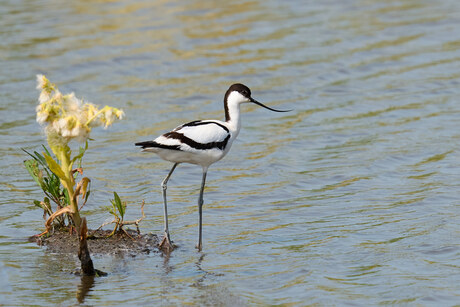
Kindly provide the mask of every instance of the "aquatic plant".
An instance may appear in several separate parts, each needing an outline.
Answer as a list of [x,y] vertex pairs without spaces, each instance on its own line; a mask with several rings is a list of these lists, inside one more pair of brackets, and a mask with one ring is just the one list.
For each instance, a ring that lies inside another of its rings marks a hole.
[[[79,212],[79,198],[84,206],[89,195],[90,178],[84,177],[77,183],[77,176],[84,174],[81,165],[81,161],[87,149],[90,135],[92,129],[99,126],[106,128],[112,124],[118,119],[122,119],[124,115],[123,111],[114,107],[106,106],[100,109],[95,105],[77,98],[74,93],[63,95],[55,84],[51,83],[44,75],[37,75],[37,89],[41,91],[38,99],[39,103],[36,108],[36,121],[43,126],[48,145],[51,150],[52,154],[46,149],[41,155],[37,152],[29,155],[34,159],[25,161],[26,168],[45,193],[44,202],[35,202],[36,205],[44,209],[45,213],[49,215],[46,224],[47,229],[44,233],[48,231],[52,224],[53,220],[65,214],[71,217],[74,226],[79,230],[81,223],[81,218]],[[80,147],[79,152],[73,156],[69,143],[73,140],[85,144],[84,148]],[[50,199],[57,204],[57,210],[53,212],[50,205]],[[78,167],[73,167],[77,161]]]
[[[69,205],[70,201],[66,189],[61,184],[59,177],[52,172],[47,163],[43,155],[36,151],[31,153],[23,149],[32,159],[24,161],[26,168],[32,177],[43,191],[45,195],[43,201],[34,200],[34,204],[38,207],[44,210],[43,218],[50,224],[47,228],[51,225],[52,220],[48,220],[54,213],[51,201],[56,205],[56,210],[59,210]],[[85,204],[90,194],[90,180],[88,178],[82,179],[83,184],[80,190],[81,197],[83,201],[79,209],[81,209]],[[87,142],[84,148],[80,147],[80,157],[77,161],[78,169],[81,170],[81,158],[84,152],[87,148]],[[65,220],[62,216],[58,216],[55,220],[57,226],[64,227],[65,225]],[[42,145],[45,152],[51,156],[51,155],[47,148]],[[75,172],[74,176],[76,177],[79,173]]]
[[110,213],[115,216],[115,225],[116,223],[114,230],[111,234],[115,233],[115,232],[118,227],[122,227],[124,218],[124,216],[126,209],[126,202],[122,202],[120,198],[116,192],[114,192],[114,199],[110,200],[112,204],[112,208],[108,208]]
[[126,206],[127,208],[126,202],[122,202],[120,198],[116,192],[113,192],[114,196],[114,199],[111,199],[112,206],[107,207],[108,212],[114,216],[114,219],[101,225],[96,231],[102,228],[103,226],[114,223],[115,226],[113,230],[108,236],[109,237],[113,236],[117,232],[123,231],[127,236],[131,237],[127,231],[122,226],[131,225],[135,225],[137,229],[137,233],[140,235],[139,224],[145,217],[144,211],[143,209],[145,204],[143,200],[141,208],[142,217],[135,220],[129,221],[124,221],[124,217],[126,210]]

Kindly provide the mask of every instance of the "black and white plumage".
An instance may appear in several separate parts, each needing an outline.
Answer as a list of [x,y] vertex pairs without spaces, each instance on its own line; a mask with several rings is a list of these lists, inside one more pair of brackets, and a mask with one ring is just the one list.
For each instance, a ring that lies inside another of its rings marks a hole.
[[168,225],[166,192],[168,180],[179,163],[189,163],[202,166],[203,172],[202,181],[198,203],[199,211],[199,239],[197,247],[200,251],[202,247],[202,216],[203,194],[208,167],[223,158],[229,151],[233,142],[237,136],[241,127],[240,112],[240,105],[243,103],[251,102],[275,112],[288,112],[283,110],[277,110],[270,108],[255,100],[251,96],[251,92],[249,88],[242,84],[233,84],[227,91],[224,99],[225,121],[213,120],[199,120],[190,122],[182,125],[169,132],[162,135],[151,141],[139,142],[134,145],[139,146],[145,151],[156,153],[160,158],[174,163],[173,167],[162,183],[164,207],[165,236],[160,246],[168,249],[172,248],[170,238]]
[[163,159],[169,161],[179,163],[188,163],[200,165],[206,167],[219,160],[227,153],[231,145],[229,140],[233,141],[231,132],[222,122],[209,120],[198,120],[180,126],[171,131],[166,133],[151,141],[136,143],[136,146],[140,146],[144,151],[157,153]]

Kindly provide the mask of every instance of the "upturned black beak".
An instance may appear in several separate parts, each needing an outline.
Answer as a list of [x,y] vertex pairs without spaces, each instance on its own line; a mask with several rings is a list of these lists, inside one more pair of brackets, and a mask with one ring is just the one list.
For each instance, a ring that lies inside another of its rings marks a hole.
[[250,101],[260,106],[272,111],[277,112],[288,112],[293,110],[277,110],[264,105],[264,104],[261,103],[257,101],[251,97],[250,96]]

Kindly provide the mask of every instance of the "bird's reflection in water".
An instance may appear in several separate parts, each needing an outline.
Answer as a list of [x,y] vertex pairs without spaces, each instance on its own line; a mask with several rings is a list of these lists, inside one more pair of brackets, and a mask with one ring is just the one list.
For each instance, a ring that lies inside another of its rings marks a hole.
[[224,306],[242,306],[247,305],[243,297],[226,287],[215,282],[220,279],[218,278],[225,274],[212,272],[204,269],[202,267],[206,254],[201,254],[196,263],[197,270],[201,272],[201,275],[191,286],[197,289],[197,295],[195,295],[195,299],[197,300],[199,305]]
[[196,263],[197,270],[203,273],[203,275],[192,285],[198,287],[202,286],[203,282],[205,281],[208,276],[222,276],[225,274],[219,273],[215,273],[207,271],[202,268],[202,263],[206,255],[206,254],[202,253]]
[[167,250],[169,251],[164,251],[162,254],[163,260],[163,264],[164,274],[167,275],[172,272],[172,267],[169,263],[169,262],[171,255],[171,251]]

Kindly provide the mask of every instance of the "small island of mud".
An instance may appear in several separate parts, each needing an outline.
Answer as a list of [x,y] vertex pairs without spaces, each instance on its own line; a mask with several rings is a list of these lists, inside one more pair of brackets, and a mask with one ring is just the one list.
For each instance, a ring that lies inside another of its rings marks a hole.
[[[135,230],[118,231],[110,237],[111,231],[107,230],[101,230],[93,231],[89,230],[87,240],[88,248],[92,255],[117,255],[130,256],[134,257],[141,254],[158,253],[159,251],[158,246],[159,240],[157,235],[153,234],[138,234]],[[30,242],[35,242],[41,246],[45,246],[48,251],[53,253],[76,254],[80,248],[79,237],[75,234],[71,234],[66,230],[58,230],[48,236],[44,236],[40,237],[34,236],[30,238]]]

